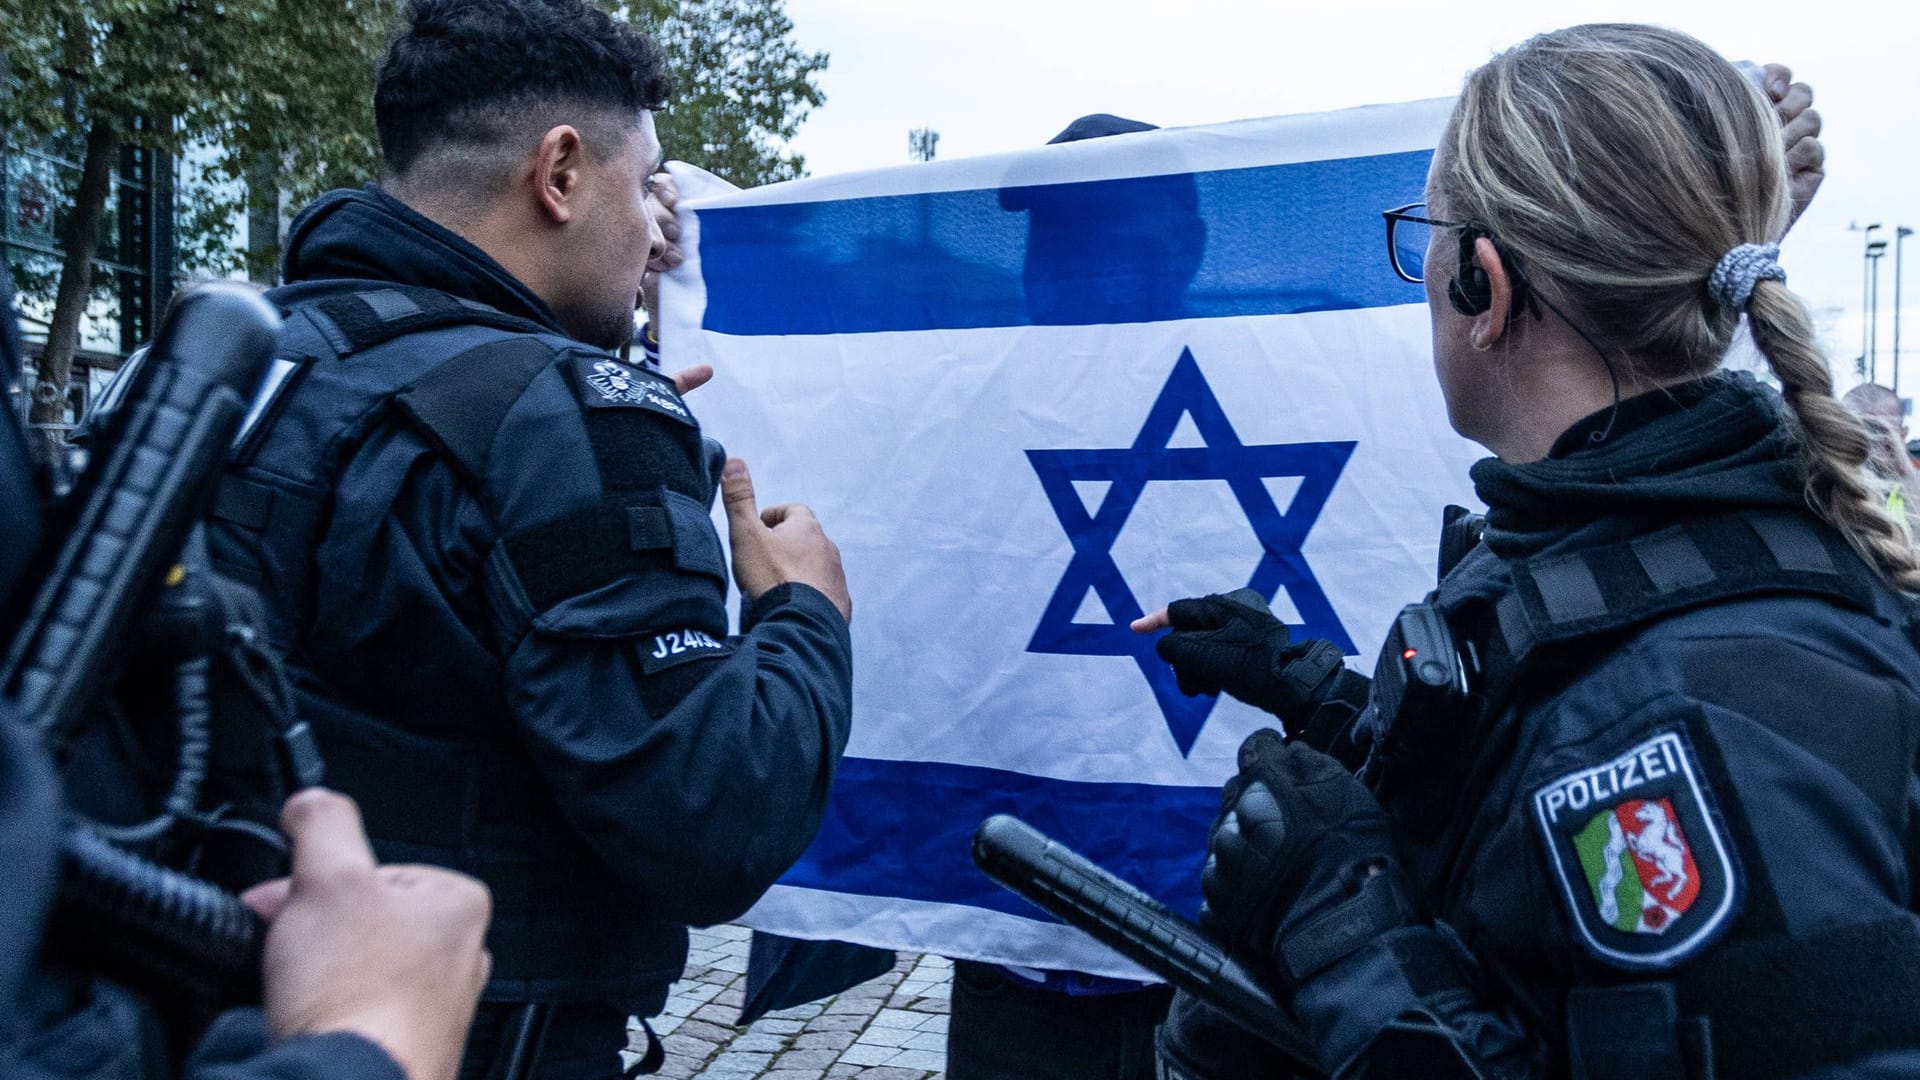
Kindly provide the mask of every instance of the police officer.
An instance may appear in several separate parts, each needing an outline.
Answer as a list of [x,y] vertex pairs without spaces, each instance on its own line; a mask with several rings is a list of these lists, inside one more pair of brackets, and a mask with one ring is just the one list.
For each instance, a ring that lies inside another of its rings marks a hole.
[[1889,512],[1912,533],[1916,519],[1920,519],[1920,472],[1908,448],[1908,428],[1903,401],[1892,389],[1873,383],[1863,383],[1848,391],[1842,398],[1843,403],[1865,422],[1875,441],[1869,467],[1887,491],[1886,496]]
[[[291,876],[260,885],[243,898],[269,922],[263,977],[265,1009],[233,1010],[219,1018],[185,1064],[184,1075],[199,1080],[452,1080],[489,962],[482,943],[488,912],[487,892],[473,878],[426,866],[376,866],[352,801],[330,791],[311,789],[288,801],[281,819],[293,853]],[[58,868],[61,793],[50,762],[10,703],[0,697],[0,892],[0,1075],[16,1080],[125,1080],[169,1076],[184,1047],[167,1045],[149,1002],[91,973],[48,956],[41,947]],[[22,360],[6,277],[0,273],[0,590],[0,613],[29,584],[25,579],[44,530],[16,398]]]
[[[276,302],[288,315],[275,369],[215,506],[211,551],[221,567],[260,586],[334,784],[360,801],[377,852],[469,871],[493,889],[492,970],[463,1073],[604,1078],[619,1072],[628,1016],[657,1014],[687,958],[687,926],[737,918],[799,855],[817,830],[850,720],[850,605],[837,551],[803,506],[757,510],[748,472],[703,435],[674,381],[622,360],[648,265],[665,257],[650,186],[661,155],[652,117],[669,93],[661,54],[648,39],[581,0],[415,0],[378,73],[374,107],[383,161],[382,184],[324,195],[292,223]],[[724,487],[744,634],[727,635],[727,561],[708,509]]]
[[[1331,735],[1321,707],[1352,717],[1340,700],[1357,678],[1263,613],[1220,597],[1178,602],[1141,624],[1171,623],[1161,648],[1193,689],[1225,690],[1276,712],[1298,739],[1263,730],[1247,740],[1212,834],[1204,881],[1208,922],[1270,974],[1330,1075],[1767,1077],[1920,1075],[1920,938],[1914,889],[1920,675],[1910,621],[1920,562],[1863,478],[1870,439],[1837,401],[1804,308],[1787,287],[1774,244],[1819,180],[1821,153],[1808,90],[1769,68],[1786,129],[1738,70],[1691,37],[1655,28],[1605,24],[1547,33],[1498,56],[1470,77],[1434,157],[1424,205],[1389,213],[1398,270],[1427,286],[1438,374],[1454,427],[1495,453],[1471,473],[1487,510],[1484,537],[1396,627],[1358,719]],[[1164,1068],[1178,1077],[1273,1076],[1287,1070],[1183,995],[1160,1035]],[[1715,369],[1744,319],[1781,388]],[[1365,763],[1359,777],[1311,741]]]

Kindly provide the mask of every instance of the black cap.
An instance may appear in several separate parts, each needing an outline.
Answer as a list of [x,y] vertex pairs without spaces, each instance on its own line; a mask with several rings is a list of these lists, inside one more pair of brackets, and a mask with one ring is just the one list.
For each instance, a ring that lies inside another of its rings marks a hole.
[[1119,117],[1110,114],[1099,113],[1087,115],[1075,120],[1065,129],[1049,141],[1049,145],[1143,131],[1158,130],[1157,125]]

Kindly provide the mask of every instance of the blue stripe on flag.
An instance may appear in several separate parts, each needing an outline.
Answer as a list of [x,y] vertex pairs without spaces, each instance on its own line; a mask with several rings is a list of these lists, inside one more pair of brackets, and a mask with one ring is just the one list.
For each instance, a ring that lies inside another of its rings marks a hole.
[[1396,278],[1386,258],[1381,210],[1421,197],[1431,151],[1421,151],[1187,174],[701,210],[699,252],[707,295],[704,329],[733,335],[800,335],[1038,325],[1086,325],[1353,309],[1422,302],[1422,291]]
[[[971,838],[979,823],[993,813],[1013,813],[1189,916],[1198,912],[1207,833],[1219,806],[1219,788],[1066,781],[975,766],[848,757],[842,760],[821,834],[805,856],[782,880],[782,884],[846,893],[968,905],[1031,918],[1048,918],[1037,908],[989,880],[971,861]],[[1133,852],[1125,862],[1115,859],[1119,852]]]

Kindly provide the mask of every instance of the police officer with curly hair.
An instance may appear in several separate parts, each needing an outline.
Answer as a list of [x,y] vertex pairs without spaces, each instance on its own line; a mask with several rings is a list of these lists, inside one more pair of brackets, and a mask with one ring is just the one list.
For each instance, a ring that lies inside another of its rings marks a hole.
[[[1837,400],[1803,303],[1788,289],[1775,245],[1820,178],[1822,152],[1808,90],[1769,68],[1777,112],[1737,68],[1686,35],[1642,26],[1596,25],[1547,33],[1499,55],[1469,78],[1434,157],[1424,203],[1388,213],[1396,270],[1427,287],[1437,371],[1454,428],[1494,452],[1471,473],[1486,508],[1484,535],[1395,626],[1370,687],[1324,642],[1288,642],[1284,624],[1222,596],[1176,602],[1139,625],[1173,627],[1159,646],[1190,690],[1225,691],[1278,714],[1290,736],[1265,730],[1246,740],[1212,834],[1204,878],[1208,922],[1269,974],[1319,1057],[1305,1069],[1340,1076],[1807,1077],[1920,1075],[1919,819],[1920,667],[1913,630],[1920,562],[1865,477],[1871,438]],[[1183,994],[1160,1032],[1164,1071],[1175,1077],[1276,1076],[1288,1069]],[[1716,369],[1744,322],[1780,387]]]
[[[259,587],[335,785],[358,799],[381,857],[449,866],[482,879],[493,890],[492,969],[461,1074],[601,1079],[619,1073],[628,1015],[656,1015],[687,959],[687,927],[735,919],[799,856],[817,829],[850,722],[850,604],[837,550],[804,506],[757,509],[747,469],[707,439],[682,394],[703,376],[665,377],[623,359],[645,277],[672,257],[654,190],[661,150],[652,119],[670,92],[662,55],[646,37],[581,0],[413,0],[379,71],[374,106],[383,163],[381,184],[323,195],[292,223],[276,303],[288,315],[273,369],[213,510],[212,553],[223,571]],[[733,580],[744,597],[739,636],[728,636],[728,560],[708,511],[723,489],[730,523]],[[652,1040],[637,1070],[660,1063]]]

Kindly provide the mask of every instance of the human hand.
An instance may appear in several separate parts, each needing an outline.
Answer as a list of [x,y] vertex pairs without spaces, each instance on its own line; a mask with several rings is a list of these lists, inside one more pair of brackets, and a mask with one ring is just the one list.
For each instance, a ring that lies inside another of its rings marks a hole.
[[1231,594],[1184,599],[1134,621],[1131,628],[1144,634],[1171,627],[1156,645],[1157,654],[1174,668],[1181,692],[1188,695],[1226,693],[1281,718],[1291,730],[1297,729],[1335,684],[1343,667],[1341,650],[1323,638],[1291,643],[1287,626],[1272,614],[1262,597],[1248,589]]
[[[686,257],[679,245],[681,230],[677,220],[677,186],[672,176],[663,170],[649,178],[652,185],[648,206],[665,241],[664,246],[650,257],[642,278],[641,298],[653,344],[657,348],[660,333],[659,312],[659,275],[684,263]],[[700,364],[675,372],[670,376],[678,393],[683,396],[709,382],[715,373],[710,365]]]
[[670,376],[677,393],[684,396],[710,381],[714,374],[714,369],[709,365],[701,364],[677,371]]
[[681,229],[677,220],[677,187],[671,175],[663,170],[650,177],[651,190],[647,205],[665,241],[662,247],[651,254],[642,277],[641,300],[649,322],[658,334],[658,303],[660,275],[683,264],[686,257],[679,244]]
[[1272,963],[1294,987],[1412,916],[1400,880],[1389,819],[1371,793],[1335,760],[1298,742],[1287,744],[1276,730],[1262,729],[1250,736],[1239,749],[1239,772],[1223,789],[1222,808],[1209,835],[1209,855],[1201,880],[1205,900],[1200,919],[1230,943]]
[[387,1050],[411,1080],[454,1080],[477,1002],[491,966],[483,941],[490,914],[490,897],[484,885],[464,875],[425,865],[376,865],[355,803],[340,794],[311,788],[290,797],[280,819],[292,847],[291,876],[250,888],[241,898],[268,922],[263,968],[265,1014],[270,1027],[279,1038],[339,1031],[360,1034]]
[[1762,70],[1762,88],[1773,105],[1782,125],[1782,143],[1786,157],[1791,205],[1789,226],[1798,219],[1810,203],[1824,179],[1824,147],[1818,138],[1822,125],[1820,114],[1812,108],[1813,92],[1809,84],[1792,82],[1792,70],[1781,64],[1766,64]]
[[1193,994],[1183,990],[1176,990],[1155,1036],[1155,1048],[1162,1080],[1196,1080],[1207,1077],[1256,1077],[1309,1075],[1277,1067],[1275,1047],[1264,1039],[1258,1038]]
[[742,593],[750,600],[783,583],[794,582],[808,585],[823,593],[849,622],[851,618],[851,602],[838,548],[826,535],[808,507],[795,502],[758,511],[750,474],[743,460],[728,457],[720,482],[728,519],[735,580]]

